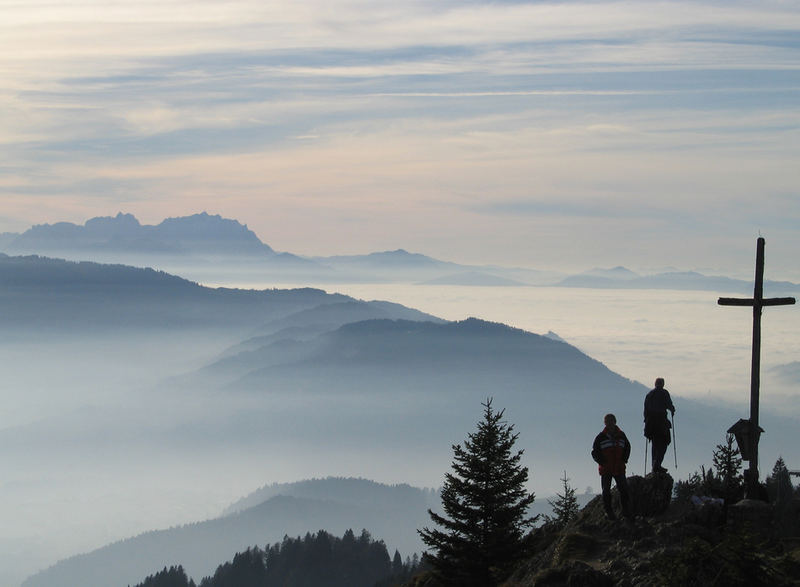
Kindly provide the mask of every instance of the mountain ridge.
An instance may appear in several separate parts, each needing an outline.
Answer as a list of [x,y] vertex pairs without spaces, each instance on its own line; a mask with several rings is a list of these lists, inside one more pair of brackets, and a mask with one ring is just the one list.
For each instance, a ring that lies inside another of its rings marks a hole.
[[[358,255],[303,256],[277,251],[259,239],[244,223],[204,212],[193,215],[167,218],[157,225],[142,225],[133,215],[120,212],[115,216],[89,218],[83,225],[66,222],[35,225],[23,233],[3,233],[0,237],[0,248],[11,254],[39,254],[84,260],[152,266],[202,282],[250,283],[272,278],[285,282],[356,283],[408,282],[433,285],[510,287],[521,286],[539,286],[635,289],[669,289],[745,293],[752,292],[752,281],[677,269],[642,275],[624,267],[594,268],[571,276],[560,272],[495,266],[465,265],[437,259],[401,248]],[[764,286],[775,295],[800,294],[800,284],[768,279]]]
[[211,215],[205,212],[183,217],[167,218],[157,225],[143,225],[131,214],[118,213],[115,217],[92,217],[82,225],[65,222],[35,225],[9,242],[6,246],[13,251],[32,252],[70,250],[137,252],[186,255],[201,253],[234,254],[250,256],[255,255],[275,255],[273,249],[261,241],[248,227],[235,220],[223,218],[219,215]]
[[73,261],[31,255],[27,256],[0,256],[0,299],[6,307],[15,309],[0,315],[0,325],[20,331],[31,330],[61,331],[78,324],[93,331],[123,327],[135,329],[157,328],[220,327],[245,332],[251,329],[254,321],[264,322],[324,303],[354,300],[341,294],[329,294],[320,289],[310,288],[253,290],[234,288],[211,288],[160,270],[85,261]]

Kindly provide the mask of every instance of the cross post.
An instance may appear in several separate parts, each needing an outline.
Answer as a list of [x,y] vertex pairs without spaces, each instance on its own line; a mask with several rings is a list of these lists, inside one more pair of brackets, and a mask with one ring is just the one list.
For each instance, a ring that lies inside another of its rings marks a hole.
[[[760,434],[763,430],[759,427],[759,405],[761,330],[761,316],[763,307],[795,304],[796,300],[792,297],[763,299],[764,252],[765,238],[759,237],[757,241],[757,247],[754,292],[753,298],[718,298],[718,304],[725,306],[753,306],[753,321],[751,375],[750,415],[748,440],[749,444],[749,469],[746,473],[747,497],[753,499],[757,498],[758,490],[758,445]],[[744,452],[741,447],[739,451]]]

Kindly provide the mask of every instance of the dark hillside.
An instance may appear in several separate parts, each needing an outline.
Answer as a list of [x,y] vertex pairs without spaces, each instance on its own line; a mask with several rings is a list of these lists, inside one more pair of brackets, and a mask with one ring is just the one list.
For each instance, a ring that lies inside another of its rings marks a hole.
[[134,329],[157,328],[211,328],[252,329],[254,325],[322,304],[351,299],[343,296],[309,288],[290,290],[250,290],[203,287],[193,282],[160,271],[119,265],[108,265],[89,262],[75,262],[36,256],[16,257],[0,257],[0,298],[4,311],[0,316],[0,323],[3,327],[58,331],[66,328],[96,330],[124,327]]

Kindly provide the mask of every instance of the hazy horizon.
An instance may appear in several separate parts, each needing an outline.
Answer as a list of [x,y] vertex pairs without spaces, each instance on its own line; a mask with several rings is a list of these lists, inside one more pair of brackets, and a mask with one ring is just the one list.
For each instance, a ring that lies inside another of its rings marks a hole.
[[[676,271],[695,271],[710,276],[722,276],[753,282],[755,241],[754,237],[752,259],[743,258],[726,270],[708,264],[709,258],[697,258],[694,263],[687,265],[678,265],[674,263],[659,265],[648,263],[626,266],[610,258],[605,265],[591,265],[588,261],[583,264],[577,258],[574,265],[561,265],[551,260],[540,258],[527,264],[508,263],[501,259],[491,261],[463,260],[457,264],[468,266],[513,268],[536,270],[565,275],[623,267],[642,275],[648,275]],[[194,261],[194,266],[187,265],[182,267],[180,255],[172,257],[154,252],[148,256],[140,253],[105,252],[101,249],[88,250],[80,249],[48,249],[44,251],[27,251],[73,260],[97,261],[103,263],[122,263],[140,267],[152,266],[186,277],[186,272],[196,273],[198,263],[208,265],[207,276],[192,279],[213,286],[231,286],[231,278],[223,275],[219,267],[213,267],[214,261],[213,255],[206,260],[201,256],[185,256],[186,261]],[[344,256],[358,256],[397,251],[405,251],[411,254],[423,255],[443,262],[456,263],[452,258],[437,258],[425,251],[413,250],[400,246],[391,250],[332,251],[328,250],[299,254],[295,251],[283,249],[253,233],[259,240],[279,253],[296,254],[302,258],[311,259]],[[767,245],[768,264],[765,273],[765,281],[800,281],[800,265],[774,267],[774,246]],[[264,286],[273,287],[269,282],[262,282],[256,274],[247,280],[237,279],[232,286],[247,288]],[[213,211],[202,211],[187,212],[155,221],[151,224],[140,223],[144,227],[153,227],[165,220],[203,214],[215,215]],[[64,220],[36,223],[11,234],[22,234],[33,228],[68,222]],[[130,213],[120,211],[109,216],[93,216],[70,223],[80,227],[93,218],[109,218]],[[785,243],[777,242],[777,255],[780,259],[787,253]],[[224,220],[233,220],[250,229],[246,219],[220,217]],[[284,277],[278,277],[275,283],[289,283]],[[10,254],[21,254],[12,250]],[[4,252],[1,244],[0,252]]]

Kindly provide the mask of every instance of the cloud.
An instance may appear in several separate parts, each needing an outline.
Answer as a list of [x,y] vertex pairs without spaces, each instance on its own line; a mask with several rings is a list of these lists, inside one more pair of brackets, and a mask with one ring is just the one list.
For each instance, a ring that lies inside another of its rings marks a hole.
[[[650,2],[271,2],[112,2],[71,4],[37,2],[7,5],[0,31],[10,48],[0,67],[0,150],[6,166],[0,186],[6,216],[38,221],[77,220],[127,209],[149,222],[206,208],[236,217],[277,238],[279,248],[315,253],[314,246],[377,249],[404,246],[434,254],[459,238],[501,240],[485,260],[502,261],[532,229],[576,235],[590,220],[618,233],[639,230],[624,224],[679,225],[684,233],[752,234],[754,223],[796,240],[787,224],[794,219],[800,113],[795,96],[800,88],[800,9],[790,3]],[[757,198],[774,203],[775,215],[756,203]]]

